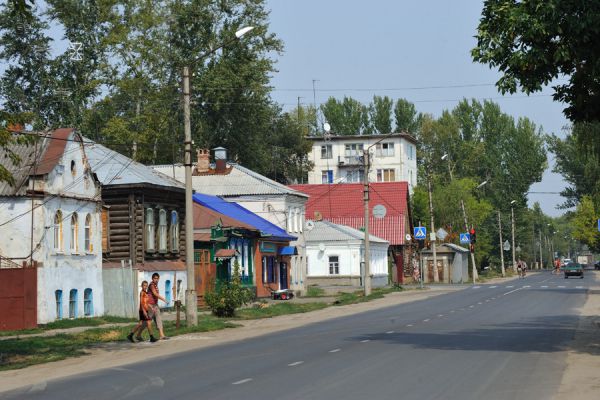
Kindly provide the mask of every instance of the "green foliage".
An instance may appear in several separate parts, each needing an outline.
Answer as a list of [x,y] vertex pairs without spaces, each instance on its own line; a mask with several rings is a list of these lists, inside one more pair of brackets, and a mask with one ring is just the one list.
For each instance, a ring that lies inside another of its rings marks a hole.
[[269,318],[281,315],[304,313],[322,309],[328,307],[328,304],[322,302],[304,303],[300,303],[282,302],[284,303],[271,304],[266,307],[259,305],[249,308],[245,308],[237,312],[236,317],[240,319],[248,320],[252,319]]
[[307,289],[306,294],[302,297],[320,297],[324,296],[325,293],[323,289],[317,286],[309,286]]
[[387,134],[392,133],[391,115],[392,115],[393,100],[387,96],[382,97],[380,96],[374,96],[373,101],[369,109],[370,120],[376,134]]
[[417,113],[416,109],[413,103],[410,102],[405,99],[398,99],[394,108],[394,112],[396,127],[396,132],[406,132],[414,134],[418,131],[419,128],[421,115]]
[[234,262],[231,280],[221,285],[213,292],[208,292],[205,296],[205,301],[215,316],[220,317],[234,317],[236,309],[248,303],[252,300],[252,294],[250,290],[242,286],[240,272],[240,267],[236,258]]
[[368,127],[368,108],[358,101],[350,97],[344,96],[342,102],[331,96],[320,108],[327,122],[331,125],[331,129],[334,134],[341,135],[357,135],[367,133]]
[[486,0],[477,32],[477,45],[472,51],[473,60],[499,69],[503,74],[497,84],[502,93],[514,93],[520,88],[527,93],[537,92],[558,77],[565,76],[569,78],[568,83],[557,83],[554,87],[554,99],[567,104],[565,114],[573,121],[600,121],[600,48],[596,45],[600,40],[600,2],[594,1],[562,0],[535,0],[525,1],[503,0]]
[[583,197],[573,216],[573,237],[589,247],[593,252],[600,252],[600,232],[598,232],[597,222],[599,213],[590,196],[583,196]]

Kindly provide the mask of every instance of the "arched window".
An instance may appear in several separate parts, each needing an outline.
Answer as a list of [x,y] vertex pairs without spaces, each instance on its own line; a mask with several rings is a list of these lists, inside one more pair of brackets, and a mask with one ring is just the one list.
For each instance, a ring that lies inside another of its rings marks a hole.
[[69,299],[69,318],[77,318],[78,312],[78,293],[77,289],[72,289],[70,290]]
[[92,223],[92,218],[91,214],[87,214],[85,219],[84,236],[84,241],[85,251],[90,252],[94,251],[93,250],[92,235],[92,231],[91,227]]
[[172,289],[171,282],[170,280],[166,280],[165,283],[165,298],[167,305],[167,306],[171,303],[172,293]]
[[175,253],[179,252],[179,220],[177,211],[171,211],[170,226],[170,244],[171,252]]
[[84,315],[87,316],[93,316],[93,302],[92,289],[87,287],[84,291]]
[[62,213],[59,209],[55,214],[54,221],[54,249],[58,251],[62,251],[63,249],[63,243],[62,220]]
[[73,213],[71,219],[71,251],[73,252],[77,252],[78,250],[78,217],[77,213]]
[[57,319],[61,319],[63,318],[62,307],[62,290],[56,290],[55,292],[56,312],[56,317]]
[[163,209],[159,209],[159,232],[158,230],[159,237],[159,252],[163,253],[167,251],[167,212]]
[[145,217],[146,217],[145,223],[146,227],[146,251],[154,252],[155,248],[155,231],[154,210],[151,208],[147,208]]

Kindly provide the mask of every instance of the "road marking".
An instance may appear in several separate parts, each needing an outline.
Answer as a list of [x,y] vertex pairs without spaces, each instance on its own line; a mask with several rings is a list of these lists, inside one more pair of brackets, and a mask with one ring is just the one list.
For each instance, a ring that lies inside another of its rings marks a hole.
[[294,362],[287,365],[291,367],[299,365],[303,363],[303,361],[298,361]]
[[547,285],[543,285],[543,286],[540,287],[542,288],[548,288],[548,286]]
[[444,316],[443,314],[438,314],[438,316],[436,317],[440,318]]
[[497,288],[497,286],[493,285],[495,286],[491,286],[488,288],[492,289]]
[[512,288],[515,286],[511,285],[510,286],[506,286],[506,288]]
[[559,286],[556,287],[560,288],[565,288],[565,286],[561,286],[563,285]]
[[252,381],[252,378],[245,378],[247,379],[243,379],[232,383],[234,385],[238,385],[246,383]]
[[392,334],[395,332],[393,331],[387,331],[386,334]]
[[497,298],[493,297],[490,299],[494,300]]
[[583,286],[576,286],[576,289],[583,289]]
[[485,302],[489,302],[490,300],[491,299],[486,299]]
[[335,353],[341,351],[341,349],[339,348],[331,350],[330,349],[329,353]]
[[408,324],[405,326],[410,327],[414,326],[412,325],[414,324]]
[[481,302],[476,303],[479,305],[480,305],[484,304]]
[[526,285],[524,286],[522,287],[524,288],[529,288],[532,286]]
[[458,311],[465,311],[465,308],[462,308]]
[[430,320],[431,319],[427,319],[423,320],[423,322],[429,322]]
[[473,286],[473,289],[477,289],[481,288],[481,286]]
[[511,291],[504,293],[503,296],[505,296],[514,292],[521,290],[523,288],[518,288],[516,289],[515,289]]
[[364,343],[370,342],[370,340],[368,339],[364,339],[366,340],[362,340],[359,342]]
[[455,313],[455,310],[451,310],[450,313]]
[[474,308],[475,306],[474,305],[470,305],[469,308]]

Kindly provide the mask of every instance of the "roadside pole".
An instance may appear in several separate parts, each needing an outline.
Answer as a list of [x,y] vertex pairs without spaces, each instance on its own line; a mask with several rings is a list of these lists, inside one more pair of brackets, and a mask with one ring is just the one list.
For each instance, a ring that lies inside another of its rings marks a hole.
[[503,251],[504,253],[503,244],[502,232],[501,219],[501,214],[499,209],[498,211],[498,215],[499,235],[499,245],[501,260],[501,267],[502,277],[505,277],[505,269],[504,258]]
[[516,267],[515,244],[515,223],[514,212],[514,208],[511,204],[511,216],[512,244],[512,267],[514,271]]
[[543,269],[543,260],[542,243],[542,234],[541,229],[540,227],[539,234],[539,242],[540,260],[540,269]]
[[371,294],[370,264],[370,245],[369,222],[369,149],[367,149],[363,152],[364,184],[364,220],[364,237],[365,246],[364,263],[364,295],[365,297]]
[[[429,174],[428,179],[428,189],[429,201],[430,221],[431,231],[430,235],[435,235],[434,219],[433,210],[432,194],[431,183],[431,177]],[[432,267],[434,277],[433,281],[437,283],[439,280],[437,265],[437,257],[436,244],[436,240],[432,240],[431,243],[432,243],[433,263],[433,269]]]

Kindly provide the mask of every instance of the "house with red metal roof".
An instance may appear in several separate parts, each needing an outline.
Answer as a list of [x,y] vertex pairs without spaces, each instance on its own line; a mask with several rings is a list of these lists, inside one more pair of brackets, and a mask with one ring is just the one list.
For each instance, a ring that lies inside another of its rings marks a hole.
[[[389,253],[393,266],[390,276],[391,280],[396,283],[402,283],[412,275],[412,264],[411,259],[413,255],[410,237],[412,224],[410,216],[409,195],[409,187],[407,182],[377,182],[369,184],[370,192],[369,206],[370,210],[369,227],[371,234],[390,243]],[[289,186],[310,196],[306,206],[306,218],[317,221],[323,220],[351,227],[359,230],[364,228],[364,185],[360,183],[353,184],[345,183],[338,184],[294,185]],[[374,213],[375,208],[378,212]]]

